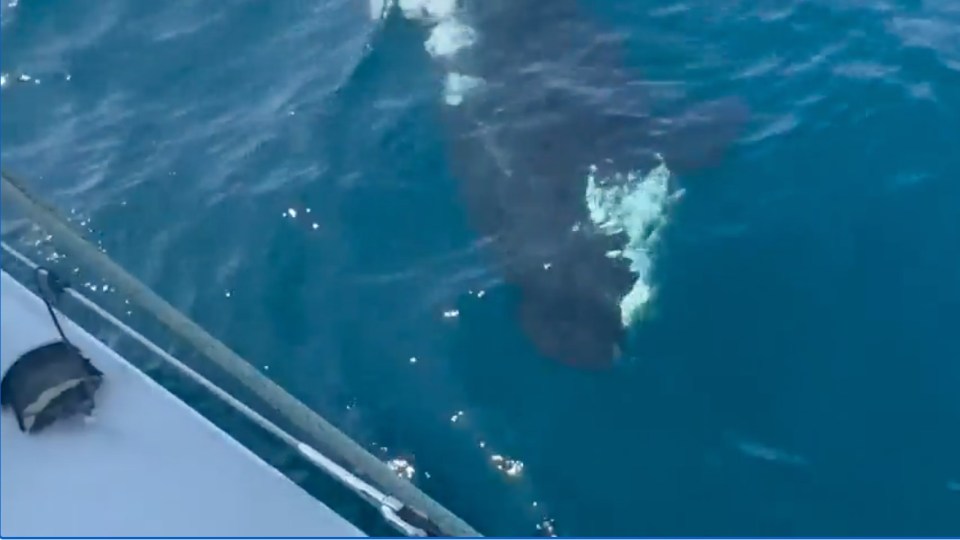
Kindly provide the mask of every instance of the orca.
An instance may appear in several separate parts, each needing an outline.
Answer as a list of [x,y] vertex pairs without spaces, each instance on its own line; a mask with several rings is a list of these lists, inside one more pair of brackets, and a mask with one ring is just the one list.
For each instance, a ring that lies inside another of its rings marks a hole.
[[654,251],[671,208],[682,192],[677,178],[690,171],[717,165],[740,134],[749,114],[746,105],[736,96],[700,104],[669,116],[654,114],[646,84],[627,66],[623,38],[591,20],[575,0],[371,0],[371,13],[389,17],[401,16],[423,28],[424,46],[442,80],[442,116],[450,149],[450,164],[472,226],[493,245],[505,281],[519,292],[518,316],[523,329],[542,356],[584,368],[609,368],[622,353],[628,328],[642,315],[654,292],[651,283]]

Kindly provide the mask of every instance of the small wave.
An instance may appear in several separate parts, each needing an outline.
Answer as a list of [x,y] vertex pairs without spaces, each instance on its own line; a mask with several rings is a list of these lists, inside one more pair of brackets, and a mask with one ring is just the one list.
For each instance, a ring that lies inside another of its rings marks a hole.
[[631,290],[619,301],[623,324],[627,326],[637,319],[654,294],[651,283],[653,264],[653,251],[660,236],[660,232],[667,221],[667,214],[672,202],[682,196],[682,191],[671,189],[671,173],[666,164],[662,163],[644,175],[639,172],[617,173],[607,178],[598,177],[597,168],[593,166],[588,176],[585,196],[591,221],[603,232],[610,235],[625,234],[628,240],[623,249],[608,253],[608,257],[629,259],[631,271],[637,276]]
[[742,454],[751,458],[793,466],[802,466],[807,465],[807,460],[798,454],[792,453],[782,449],[772,447],[755,441],[745,440],[740,440],[735,442],[735,446]]

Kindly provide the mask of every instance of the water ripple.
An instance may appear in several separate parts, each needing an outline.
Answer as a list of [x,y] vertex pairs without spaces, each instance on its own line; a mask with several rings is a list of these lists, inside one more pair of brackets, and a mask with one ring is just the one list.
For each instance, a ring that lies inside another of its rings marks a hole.
[[[941,533],[940,500],[915,487],[915,454],[924,454],[939,496],[956,499],[954,416],[928,403],[948,367],[932,359],[957,357],[946,322],[955,298],[957,209],[955,127],[960,121],[960,6],[953,0],[877,0],[578,2],[630,39],[629,59],[638,69],[625,93],[642,95],[656,107],[702,97],[743,95],[754,111],[749,134],[719,167],[680,179],[688,191],[657,268],[662,297],[656,314],[635,329],[636,360],[604,375],[586,375],[539,359],[517,335],[514,297],[488,255],[495,238],[467,235],[444,151],[449,139],[433,108],[440,91],[422,42],[409,25],[368,21],[363,0],[148,3],[129,0],[75,3],[6,0],[0,6],[3,36],[2,158],[78,217],[126,266],[287,386],[364,441],[379,441],[377,454],[400,475],[419,483],[489,534],[657,535],[771,535],[894,530]],[[704,442],[722,439],[721,425],[748,425],[750,436],[725,439],[751,477],[701,467]],[[630,111],[637,103],[589,88],[576,89],[610,111]],[[792,472],[819,478],[803,490],[779,481]],[[543,97],[531,91],[508,105],[518,110]],[[881,516],[863,513],[860,504],[890,509]],[[865,442],[879,442],[886,452],[864,453]],[[786,507],[812,520],[784,518]],[[83,277],[101,295],[106,283]],[[531,120],[502,114],[504,124]],[[555,83],[576,87],[576,76]]]

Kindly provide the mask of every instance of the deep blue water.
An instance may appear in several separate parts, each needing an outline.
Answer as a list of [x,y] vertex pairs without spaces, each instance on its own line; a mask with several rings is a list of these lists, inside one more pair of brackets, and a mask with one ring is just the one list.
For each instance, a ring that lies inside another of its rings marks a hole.
[[666,92],[701,98],[741,95],[753,110],[748,131],[717,167],[681,179],[686,189],[656,249],[651,315],[636,325],[626,359],[607,371],[583,371],[540,358],[517,327],[510,293],[469,227],[448,166],[438,81],[416,32],[404,25],[377,28],[360,0],[178,2],[6,0],[2,10],[2,165],[29,178],[33,186],[92,230],[118,261],[288,389],[384,457],[412,462],[415,482],[486,534],[527,534],[549,519],[561,535],[960,535],[960,9],[952,0],[626,1],[582,2],[586,12],[630,35],[630,63]]

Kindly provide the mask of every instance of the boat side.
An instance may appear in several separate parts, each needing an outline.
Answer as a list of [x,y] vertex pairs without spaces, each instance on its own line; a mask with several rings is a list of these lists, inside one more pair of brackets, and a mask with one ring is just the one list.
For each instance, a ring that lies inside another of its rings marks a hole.
[[[67,336],[105,375],[97,396],[93,423],[74,417],[57,423],[34,435],[21,432],[11,411],[0,413],[0,536],[338,536],[364,536],[359,529],[312,496],[62,314],[59,318]],[[42,300],[5,272],[0,283],[0,369],[5,373],[20,354],[60,338]]]

